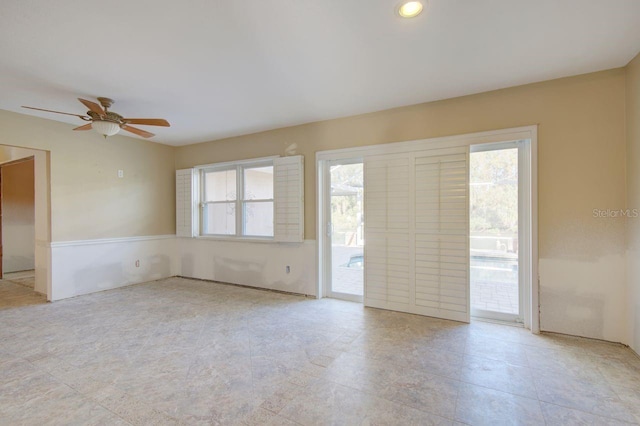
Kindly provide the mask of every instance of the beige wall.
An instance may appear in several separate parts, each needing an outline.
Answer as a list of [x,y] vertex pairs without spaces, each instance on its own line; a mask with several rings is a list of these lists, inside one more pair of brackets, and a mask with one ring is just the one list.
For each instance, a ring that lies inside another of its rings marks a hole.
[[34,173],[34,159],[17,163],[2,166],[2,219],[3,273],[7,273],[35,269],[35,196]]
[[[640,209],[640,54],[627,66],[626,83],[626,120],[627,142],[627,209]],[[630,327],[628,340],[630,345],[636,352],[640,353],[640,218],[628,218],[627,223],[627,255],[628,267],[627,271],[628,299],[628,320]]]
[[[63,241],[119,237],[174,234],[175,228],[174,148],[152,142],[120,136],[105,138],[92,131],[74,132],[71,125],[0,110],[0,144],[50,151],[51,219],[51,241]],[[116,172],[120,169],[124,170],[124,178],[119,179]]]
[[528,85],[464,97],[389,110],[370,114],[309,124],[177,148],[176,153],[176,169],[202,164],[282,154],[291,143],[298,144],[298,153],[305,155],[305,231],[307,239],[315,239],[315,151],[444,136],[539,124],[539,244],[541,287],[541,329],[617,341],[626,341],[625,310],[625,225],[623,220],[594,218],[593,209],[619,209],[625,205],[625,69],[608,71]]

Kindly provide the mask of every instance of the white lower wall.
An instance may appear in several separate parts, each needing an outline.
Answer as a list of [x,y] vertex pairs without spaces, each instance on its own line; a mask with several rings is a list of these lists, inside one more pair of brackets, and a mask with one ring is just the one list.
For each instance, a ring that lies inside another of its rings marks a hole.
[[[51,242],[51,293],[50,300],[54,301],[75,296],[178,275],[179,271],[179,259],[176,252],[176,238],[172,235],[167,236],[157,236],[63,242]],[[139,266],[135,265],[139,259]]]
[[[316,241],[306,241],[302,243],[271,243],[223,241],[206,239],[178,238],[172,235],[98,240],[89,240],[65,242],[41,243],[36,244],[36,250],[42,253],[37,257],[43,261],[36,265],[36,291],[48,294],[48,282],[52,283],[49,300],[53,301],[178,275],[186,277],[210,280],[317,296],[316,261]],[[286,273],[286,266],[290,266],[290,272]],[[50,282],[47,274],[51,270]]]
[[[316,245],[314,240],[308,240],[301,243],[273,243],[224,241],[208,239],[177,238],[177,253],[179,253],[181,269],[179,275],[186,277],[211,280],[309,295],[317,296],[316,259]],[[290,266],[290,273],[286,272],[286,265]]]
[[594,261],[562,260],[554,259],[540,259],[539,264],[540,288],[540,312],[541,330],[624,343],[628,343],[628,330],[626,318],[625,279],[625,257],[621,255],[610,255]]
[[627,272],[628,284],[627,305],[628,305],[627,320],[629,324],[628,337],[628,341],[630,346],[636,353],[640,355],[640,283],[637,278],[640,277],[640,250],[635,250],[631,249],[627,251]]

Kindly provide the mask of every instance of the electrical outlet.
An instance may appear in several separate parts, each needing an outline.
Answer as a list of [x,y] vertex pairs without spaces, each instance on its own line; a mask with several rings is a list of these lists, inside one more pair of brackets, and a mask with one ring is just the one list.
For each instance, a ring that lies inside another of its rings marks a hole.
[[289,274],[290,272],[290,267],[288,264],[286,267],[286,273]]
[[136,267],[140,267],[140,261],[138,260],[136,260],[135,265]]
[[118,170],[117,172],[118,178],[123,178],[124,176],[124,171],[122,170]]

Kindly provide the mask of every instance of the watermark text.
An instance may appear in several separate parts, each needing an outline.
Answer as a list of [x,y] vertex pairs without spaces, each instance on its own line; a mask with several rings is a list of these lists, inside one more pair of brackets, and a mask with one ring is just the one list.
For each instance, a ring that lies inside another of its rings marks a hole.
[[640,217],[640,209],[593,209],[592,212],[594,218],[636,218]]

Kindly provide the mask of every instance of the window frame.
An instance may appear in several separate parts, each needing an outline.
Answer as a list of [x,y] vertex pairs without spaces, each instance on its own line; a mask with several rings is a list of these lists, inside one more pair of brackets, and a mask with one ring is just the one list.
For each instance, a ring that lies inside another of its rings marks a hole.
[[[200,187],[198,204],[199,208],[199,228],[197,234],[199,238],[224,239],[235,240],[250,240],[270,242],[275,240],[275,168],[274,159],[279,157],[271,157],[198,166],[198,179]],[[273,211],[273,232],[271,236],[251,235],[245,235],[246,212],[245,208],[247,202],[271,202]],[[206,190],[205,179],[206,174],[212,172],[219,172],[233,170],[236,172],[236,195],[235,200],[213,201],[205,201],[205,192]],[[235,234],[215,234],[205,233],[205,206],[214,204],[233,204],[235,207]],[[272,167],[274,171],[274,175],[272,183],[273,192],[271,199],[245,199],[245,184],[244,172],[248,169],[259,168],[261,167]]]

